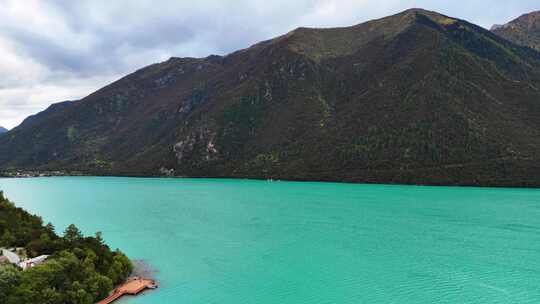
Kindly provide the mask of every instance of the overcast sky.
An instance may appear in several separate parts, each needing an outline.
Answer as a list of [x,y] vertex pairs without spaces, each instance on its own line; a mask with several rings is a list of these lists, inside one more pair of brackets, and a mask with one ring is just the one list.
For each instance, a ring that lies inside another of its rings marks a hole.
[[11,128],[17,125],[26,117],[42,110],[52,103],[65,100],[79,99],[118,78],[146,65],[165,60],[172,56],[181,57],[189,56],[204,57],[210,54],[222,55],[284,33],[300,26],[322,27],[351,25],[393,14],[412,7],[421,7],[470,21],[488,28],[495,23],[505,23],[524,13],[540,9],[540,0],[470,0],[466,1],[434,0],[248,0],[179,0],[175,1],[161,0],[42,0],[0,0],[0,105],[0,126]]

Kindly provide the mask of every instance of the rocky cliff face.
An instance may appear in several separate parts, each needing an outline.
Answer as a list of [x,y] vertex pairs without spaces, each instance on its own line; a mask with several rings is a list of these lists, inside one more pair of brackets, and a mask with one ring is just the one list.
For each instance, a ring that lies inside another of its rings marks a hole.
[[45,114],[0,138],[0,167],[51,170],[77,170],[93,174],[235,177],[399,183],[540,186],[540,53],[518,46],[473,24],[431,12],[414,9],[389,17],[346,28],[326,29],[299,28],[287,34],[228,55],[203,58],[176,58],[144,68],[80,100]]
[[503,25],[495,26],[492,29],[493,32],[511,41],[524,46],[527,46],[540,51],[540,11],[533,12],[523,15],[507,24]]

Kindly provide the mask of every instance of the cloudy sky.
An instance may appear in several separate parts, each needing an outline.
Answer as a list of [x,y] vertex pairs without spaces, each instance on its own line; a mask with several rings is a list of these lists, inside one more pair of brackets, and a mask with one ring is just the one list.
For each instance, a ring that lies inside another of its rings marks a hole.
[[325,27],[350,25],[396,13],[411,7],[421,7],[464,19],[488,28],[495,23],[505,23],[524,13],[540,9],[540,0],[470,0],[466,1],[444,0],[246,0],[170,0],[77,0],[0,0],[0,111],[0,126],[11,128],[17,125],[27,116],[43,110],[52,103],[60,101],[78,99],[122,76],[146,65],[165,60],[172,56],[182,57],[189,56],[203,57],[213,53],[222,55],[289,31],[299,26]]

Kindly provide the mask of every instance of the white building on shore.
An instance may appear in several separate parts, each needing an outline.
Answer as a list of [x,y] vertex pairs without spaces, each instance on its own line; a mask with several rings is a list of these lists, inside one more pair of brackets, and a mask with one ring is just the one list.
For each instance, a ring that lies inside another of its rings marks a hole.
[[30,259],[22,259],[21,257],[11,250],[0,248],[0,264],[12,264],[17,266],[24,270],[31,268],[38,265],[43,264],[48,257],[48,255],[43,255]]
[[42,255],[34,258],[25,260],[18,263],[18,266],[24,270],[31,268],[38,265],[43,264],[48,257],[48,255]]
[[9,263],[17,265],[20,263],[21,259],[17,254],[7,249],[2,248],[1,250],[0,248],[0,256],[2,259],[3,260],[8,262]]

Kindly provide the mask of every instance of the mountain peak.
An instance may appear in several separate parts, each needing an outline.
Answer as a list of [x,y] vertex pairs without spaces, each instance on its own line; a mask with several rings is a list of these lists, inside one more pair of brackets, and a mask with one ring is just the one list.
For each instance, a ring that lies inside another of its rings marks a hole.
[[434,11],[430,11],[422,8],[411,8],[402,12],[397,14],[397,15],[408,14],[413,14],[432,15],[441,15],[441,16],[443,15],[439,13]]
[[398,16],[416,16],[420,15],[428,17],[434,21],[438,22],[445,21],[446,23],[450,22],[451,19],[452,23],[457,21],[457,20],[435,11],[432,11],[420,8],[412,8],[404,11],[395,15],[388,17],[389,18],[394,18]]
[[491,30],[495,33],[515,43],[525,46],[527,46],[540,51],[540,11],[535,11],[523,15],[504,25],[494,25]]
[[452,18],[436,12],[418,8],[412,8],[394,15],[373,20],[350,26],[344,27],[322,28],[299,27],[281,36],[254,45],[250,49],[259,49],[271,46],[281,45],[288,49],[307,56],[316,61],[352,54],[373,41],[378,39],[389,40],[415,25],[422,24],[426,24],[426,20],[443,27],[452,25],[460,20]]

